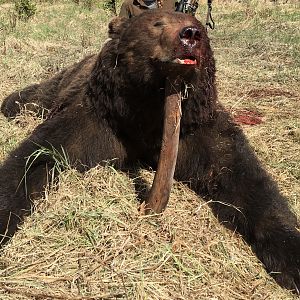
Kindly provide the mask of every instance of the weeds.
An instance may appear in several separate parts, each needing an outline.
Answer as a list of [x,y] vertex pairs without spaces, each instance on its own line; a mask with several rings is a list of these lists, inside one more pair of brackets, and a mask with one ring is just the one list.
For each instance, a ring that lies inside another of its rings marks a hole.
[[116,0],[108,0],[104,1],[103,5],[104,9],[106,9],[110,11],[116,15],[117,14],[116,5]]
[[[43,146],[37,145],[38,149],[33,152],[26,160],[24,176],[20,182],[19,186],[24,180],[25,189],[27,195],[27,175],[31,170],[32,167],[40,162],[42,162],[46,167],[51,167],[47,174],[51,177],[47,180],[50,184],[50,185],[54,184],[56,176],[66,169],[70,169],[70,165],[68,156],[64,149],[61,146],[61,151],[59,151],[52,146],[51,148],[47,148]],[[50,164],[47,166],[47,161]]]
[[35,15],[36,11],[36,6],[34,2],[31,1],[33,0],[16,0],[15,3],[15,10],[19,19],[23,21],[27,21],[30,18]]

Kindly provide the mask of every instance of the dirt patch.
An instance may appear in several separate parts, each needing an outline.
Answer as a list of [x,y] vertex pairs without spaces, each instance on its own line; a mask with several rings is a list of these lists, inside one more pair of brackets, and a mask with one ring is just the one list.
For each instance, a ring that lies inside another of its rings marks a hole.
[[245,94],[252,98],[258,98],[277,97],[281,97],[281,96],[289,98],[295,98],[298,96],[293,93],[289,91],[286,91],[282,89],[278,88],[255,88],[250,90]]
[[234,120],[237,124],[250,125],[257,125],[263,123],[263,118],[262,120],[263,115],[260,113],[256,111],[245,109],[239,109],[232,111],[232,112],[234,119]]

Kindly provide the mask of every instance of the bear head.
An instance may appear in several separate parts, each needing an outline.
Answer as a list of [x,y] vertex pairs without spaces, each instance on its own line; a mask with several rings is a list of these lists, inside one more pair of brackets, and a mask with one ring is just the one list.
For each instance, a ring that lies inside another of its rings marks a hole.
[[214,73],[214,63],[212,53],[206,31],[203,25],[194,17],[186,14],[175,12],[168,12],[160,10],[150,10],[142,14],[129,20],[122,18],[116,18],[109,24],[109,35],[115,42],[115,67],[123,69],[122,73],[128,78],[138,84],[149,84],[157,82],[158,78],[182,76],[181,77],[189,82],[194,76],[202,76],[211,69]]
[[[210,120],[215,110],[217,97],[215,83],[215,63],[206,30],[196,18],[187,14],[166,11],[155,9],[143,13],[136,17],[130,19],[116,18],[109,23],[109,41],[105,43],[99,55],[90,77],[88,91],[89,100],[99,116],[107,121],[112,128],[120,126],[122,120],[122,128],[129,128],[132,122],[132,132],[138,124],[143,124],[148,117],[150,124],[156,117],[157,131],[161,130],[163,117],[166,82],[179,78],[182,83],[181,91],[184,99],[182,106],[182,132],[191,132],[202,123]],[[112,123],[118,118],[118,124]]]

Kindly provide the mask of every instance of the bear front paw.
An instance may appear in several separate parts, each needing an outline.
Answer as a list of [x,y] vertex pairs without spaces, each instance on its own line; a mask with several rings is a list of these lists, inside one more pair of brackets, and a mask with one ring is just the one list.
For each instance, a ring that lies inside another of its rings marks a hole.
[[300,294],[300,233],[296,229],[288,230],[277,230],[272,234],[268,233],[268,237],[261,240],[254,245],[253,248],[259,258],[265,266],[268,272],[275,280],[279,285],[297,294]]

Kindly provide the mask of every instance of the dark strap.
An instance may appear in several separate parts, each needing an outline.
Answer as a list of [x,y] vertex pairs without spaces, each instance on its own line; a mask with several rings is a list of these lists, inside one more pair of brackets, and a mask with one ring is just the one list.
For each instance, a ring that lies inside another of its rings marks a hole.
[[210,29],[214,29],[215,27],[215,23],[212,17],[212,0],[208,0],[207,3],[208,8],[207,13],[206,24],[206,28],[207,30],[209,26]]

